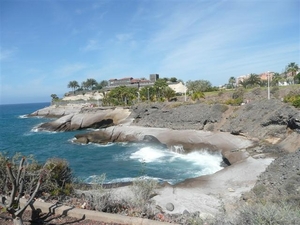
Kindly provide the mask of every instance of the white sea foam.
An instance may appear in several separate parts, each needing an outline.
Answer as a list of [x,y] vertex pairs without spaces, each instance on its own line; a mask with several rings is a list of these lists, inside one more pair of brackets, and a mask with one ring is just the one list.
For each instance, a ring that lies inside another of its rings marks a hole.
[[158,182],[161,182],[165,180],[159,179],[161,178],[147,176],[143,176],[141,177],[130,177],[118,178],[110,180],[105,181],[104,183],[107,184],[119,183],[132,182],[138,179],[147,180],[154,180]]
[[[179,146],[178,148],[174,148],[170,150],[165,149],[161,149],[150,147],[144,147],[135,152],[130,155],[130,159],[132,159],[151,164],[152,163],[159,163],[163,164],[170,163],[186,163],[192,167],[194,172],[194,177],[214,173],[222,169],[221,165],[222,157],[220,153],[211,153],[206,150],[196,151],[186,154],[182,154],[179,152],[184,152],[184,149]],[[199,170],[196,169],[199,168]]]
[[96,145],[98,147],[107,148],[105,147],[110,147],[116,145],[116,144],[112,142],[107,142],[109,143],[103,144],[94,143],[94,145]]
[[33,127],[31,130],[31,132],[39,132],[40,130],[39,131],[38,127]]
[[188,154],[184,155],[181,155],[181,159],[192,163],[196,166],[198,166],[202,168],[202,172],[201,170],[202,175],[205,174],[211,174],[217,172],[217,171],[222,169],[222,167],[220,165],[222,161],[222,157],[221,154],[212,154],[207,151],[203,151],[192,152]]
[[170,150],[173,152],[183,154],[185,151],[182,145],[175,145],[170,147],[172,148]]
[[60,133],[56,131],[51,131],[43,130],[39,129],[37,125],[35,128],[34,126],[31,130],[32,133],[40,133],[51,134]]
[[144,147],[139,150],[131,154],[130,158],[132,159],[136,159],[140,161],[140,162],[144,162],[148,163],[153,162],[158,162],[164,157],[167,155],[167,152],[162,150],[153,148],[151,147]]
[[131,182],[135,179],[131,177],[126,177],[124,178],[119,178],[113,179],[107,182],[107,184],[122,183]]

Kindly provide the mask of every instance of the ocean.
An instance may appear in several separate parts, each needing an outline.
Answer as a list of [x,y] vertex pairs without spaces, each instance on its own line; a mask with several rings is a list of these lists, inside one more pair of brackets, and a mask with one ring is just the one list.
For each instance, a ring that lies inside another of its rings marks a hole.
[[80,133],[84,133],[88,131],[86,130],[67,132],[55,132],[37,131],[36,127],[40,124],[52,120],[48,118],[38,117],[27,117],[27,115],[39,109],[49,106],[51,103],[33,103],[29,104],[20,104],[0,105],[0,152],[5,153],[11,156],[18,152],[26,156],[32,154],[38,162],[43,163],[48,159],[53,158],[58,158],[67,159],[75,177],[87,183],[92,182],[95,177],[106,175],[105,183],[127,182],[142,176],[155,179],[159,181],[165,181],[171,184],[175,184],[186,179],[214,173],[222,168],[220,165],[223,157],[218,153],[210,154],[204,149],[186,154],[180,146],[176,146],[171,150],[161,147],[156,147],[145,144],[127,143],[111,143],[106,145],[92,144],[83,145],[73,143],[74,135]]

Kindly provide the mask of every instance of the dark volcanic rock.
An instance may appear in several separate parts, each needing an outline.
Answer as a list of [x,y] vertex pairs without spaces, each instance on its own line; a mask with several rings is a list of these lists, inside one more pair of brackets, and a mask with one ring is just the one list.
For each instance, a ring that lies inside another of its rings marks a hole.
[[141,104],[132,109],[132,113],[131,117],[135,119],[133,123],[135,125],[149,127],[156,127],[177,129],[179,130],[184,129],[188,129],[203,130],[205,125],[220,122],[224,109],[226,112],[227,106],[219,104],[212,105],[204,104],[191,104],[173,105],[153,103],[154,104]]
[[140,142],[145,143],[156,146],[160,146],[166,148],[167,148],[167,145],[160,142],[155,136],[151,135],[144,135],[143,140]]
[[233,112],[228,119],[221,129],[222,131],[229,132],[233,134],[239,134],[241,133],[246,134],[249,136],[261,138],[266,136],[273,137],[284,138],[286,135],[286,128],[297,129],[299,124],[296,122],[300,120],[300,111],[293,107],[280,101],[275,99],[270,100],[266,100],[256,101],[245,105],[240,107],[237,111]]
[[[150,104],[141,104],[132,109],[132,113],[131,116],[134,120],[133,124],[139,126],[168,128],[181,130],[182,129],[188,129],[230,132],[235,135],[243,134],[252,137],[260,138],[269,137],[275,137],[284,139],[286,136],[287,127],[293,130],[300,130],[300,111],[294,107],[275,99],[268,100],[252,101],[251,103],[228,110],[229,106],[218,104],[210,105],[201,103],[199,104],[160,104],[156,103]],[[212,129],[212,127],[217,127],[220,129]]]
[[300,145],[299,150],[293,153],[290,153],[276,159],[268,166],[265,172],[260,175],[256,184],[252,191],[261,202],[262,198],[268,199],[268,198],[276,200],[279,197],[291,201],[298,201],[298,204],[300,204]]

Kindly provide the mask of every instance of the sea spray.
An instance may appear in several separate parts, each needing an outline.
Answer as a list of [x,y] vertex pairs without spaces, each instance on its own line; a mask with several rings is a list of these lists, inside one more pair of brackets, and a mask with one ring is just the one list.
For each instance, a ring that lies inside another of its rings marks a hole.
[[160,170],[162,174],[170,174],[169,177],[164,177],[165,180],[172,180],[172,183],[176,183],[185,179],[214,173],[224,168],[221,166],[222,160],[222,156],[220,152],[212,153],[205,149],[197,150],[186,154],[182,146],[174,146],[170,149],[150,146],[146,146],[148,147],[143,147],[132,153],[129,158],[146,164],[146,171],[148,171],[147,175],[152,176],[152,178],[154,174],[149,172],[153,172],[156,170]]
[[182,145],[174,145],[170,147],[170,149],[171,151],[176,153],[183,154],[185,151]]

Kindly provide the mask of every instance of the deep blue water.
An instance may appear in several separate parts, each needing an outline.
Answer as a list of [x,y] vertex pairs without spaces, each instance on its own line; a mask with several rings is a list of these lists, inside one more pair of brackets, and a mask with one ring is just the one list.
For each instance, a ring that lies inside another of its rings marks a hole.
[[50,103],[34,103],[30,104],[22,104],[0,105],[0,151],[12,155],[18,151],[25,155],[33,154],[40,163],[44,163],[48,158],[61,158],[66,159],[69,163],[75,176],[88,182],[93,177],[105,174],[107,183],[114,182],[129,181],[141,175],[154,178],[174,184],[185,179],[215,172],[221,168],[220,163],[222,159],[220,154],[211,155],[204,151],[195,152],[187,154],[182,154],[159,147],[148,146],[144,144],[131,144],[129,143],[101,145],[93,144],[84,145],[74,144],[72,140],[75,134],[88,131],[60,132],[37,132],[35,127],[40,124],[48,121],[51,119],[34,117],[26,117],[26,115],[44,107],[49,106]]

